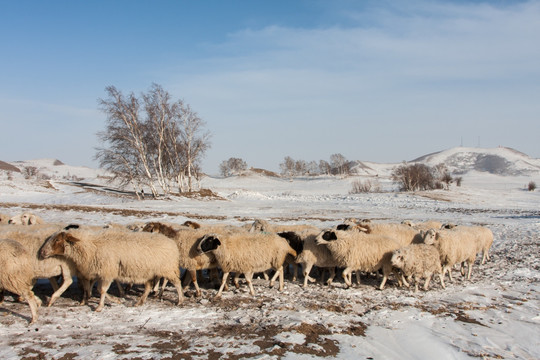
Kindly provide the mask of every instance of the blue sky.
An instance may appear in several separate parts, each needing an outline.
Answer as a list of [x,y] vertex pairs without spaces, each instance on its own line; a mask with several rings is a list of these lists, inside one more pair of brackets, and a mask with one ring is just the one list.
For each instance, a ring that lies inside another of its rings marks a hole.
[[147,91],[153,82],[161,85],[177,99],[184,99],[206,122],[206,127],[212,134],[212,145],[203,162],[203,171],[216,175],[220,162],[234,156],[244,159],[250,166],[278,170],[285,156],[308,161],[328,158],[338,152],[348,159],[392,163],[461,145],[486,147],[509,146],[538,159],[540,153],[540,1],[315,1],[6,1],[0,0],[0,123],[3,129],[0,144],[0,160],[11,161],[53,157],[71,165],[98,166],[93,159],[98,142],[96,133],[105,127],[105,115],[98,110],[97,99],[105,97],[105,86],[113,85],[125,93]]

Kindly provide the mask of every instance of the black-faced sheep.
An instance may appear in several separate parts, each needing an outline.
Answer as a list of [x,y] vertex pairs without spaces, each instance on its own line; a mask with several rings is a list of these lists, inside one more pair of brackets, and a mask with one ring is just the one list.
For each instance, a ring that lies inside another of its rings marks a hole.
[[208,234],[199,242],[198,249],[199,253],[205,253],[212,252],[223,272],[222,283],[215,297],[220,297],[227,281],[229,273],[234,272],[238,274],[243,273],[248,284],[251,295],[255,294],[252,282],[253,273],[262,272],[271,269],[277,271],[269,283],[272,287],[277,276],[279,276],[279,290],[283,290],[283,264],[287,255],[296,256],[296,252],[290,247],[286,240],[274,234],[248,233],[231,234],[221,235],[215,234]]
[[303,287],[306,288],[309,282],[314,282],[317,280],[310,276],[313,266],[323,269],[329,269],[330,275],[326,283],[330,286],[335,276],[335,269],[338,265],[327,246],[317,244],[317,235],[321,232],[319,231],[315,232],[307,231],[299,234],[299,235],[303,240],[303,246],[301,251],[296,258],[295,262],[300,265],[302,265],[304,278]]
[[33,283],[33,271],[31,263],[31,255],[25,247],[17,241],[9,239],[0,240],[0,290],[7,290],[16,294],[23,296],[28,303],[31,311],[32,316],[30,324],[34,323],[38,317],[37,309],[39,305],[37,299],[32,291]]
[[[178,294],[178,305],[183,301],[183,295],[180,279],[179,256],[178,247],[174,241],[160,234],[154,234],[142,232],[130,232],[105,229],[98,231],[82,227],[70,225],[63,230],[56,233],[49,237],[40,250],[40,258],[48,258],[54,256],[61,256],[71,260],[76,264],[78,270],[86,279],[97,279],[100,293],[100,302],[95,311],[101,311],[104,306],[106,292],[114,279],[122,282],[145,285],[145,290],[135,306],[143,305],[152,288],[152,283],[155,278],[165,278],[176,287]],[[88,295],[91,289],[85,289]]]
[[343,277],[347,286],[352,286],[351,275],[352,271],[356,271],[375,272],[381,269],[383,273],[383,278],[378,289],[383,289],[389,275],[392,271],[392,266],[390,261],[393,251],[399,248],[400,244],[393,239],[384,235],[368,234],[361,232],[356,232],[337,230],[324,230],[317,237],[317,243],[326,245],[339,266],[344,267]]
[[194,284],[197,296],[201,296],[201,291],[198,284],[197,277],[197,271],[205,269],[216,269],[217,263],[215,256],[211,253],[199,253],[197,250],[198,243],[203,236],[207,234],[204,229],[192,228],[190,227],[184,230],[178,230],[169,225],[158,222],[150,222],[145,225],[143,231],[147,232],[160,233],[174,240],[178,246],[179,254],[179,263],[180,267],[186,269],[188,273],[183,284],[184,287],[189,286],[190,282]]

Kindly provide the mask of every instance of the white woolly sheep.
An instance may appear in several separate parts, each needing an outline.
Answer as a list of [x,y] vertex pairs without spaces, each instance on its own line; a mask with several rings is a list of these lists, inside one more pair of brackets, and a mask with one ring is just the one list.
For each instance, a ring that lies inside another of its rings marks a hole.
[[279,275],[279,291],[283,290],[283,264],[287,255],[296,256],[296,252],[289,245],[286,240],[276,235],[272,234],[252,233],[254,234],[242,233],[224,235],[212,234],[205,235],[198,245],[198,252],[203,253],[212,252],[223,272],[221,285],[215,297],[220,297],[227,281],[228,276],[230,272],[243,273],[250,290],[250,294],[254,296],[255,292],[252,283],[252,278],[254,273],[261,272],[271,269],[277,271],[270,282],[270,286],[273,286],[275,280]]
[[[52,256],[62,256],[74,262],[85,278],[98,280],[100,295],[100,302],[95,311],[99,312],[103,309],[107,290],[115,279],[122,282],[145,285],[145,290],[135,306],[143,305],[152,288],[152,283],[155,278],[164,277],[176,287],[178,294],[178,305],[184,300],[180,280],[179,257],[178,248],[174,241],[163,235],[143,232],[130,232],[107,229],[97,231],[75,225],[70,225],[48,238],[39,252],[40,258],[48,258]],[[88,297],[91,289],[85,289]]]
[[472,269],[477,253],[477,243],[474,235],[471,234],[466,231],[461,231],[456,228],[455,229],[441,230],[437,230],[431,229],[423,234],[425,244],[434,245],[439,252],[443,275],[448,271],[450,280],[453,281],[451,271],[454,264],[460,264],[464,262],[468,263],[468,268],[467,279],[470,279]]
[[417,230],[409,226],[404,224],[390,223],[376,223],[370,222],[368,223],[362,223],[357,225],[356,229],[362,232],[369,234],[381,235],[385,235],[393,239],[398,242],[402,246],[406,246],[412,243],[422,243],[422,237],[419,230]]
[[0,241],[0,272],[0,290],[7,290],[24,297],[28,303],[31,311],[32,316],[30,324],[34,323],[38,317],[37,309],[39,305],[37,299],[32,290],[33,272],[31,262],[31,255],[25,247],[17,241],[9,239],[4,239]]
[[204,253],[202,254],[197,251],[197,246],[200,239],[207,234],[205,230],[195,229],[190,227],[185,230],[177,230],[166,224],[158,222],[150,222],[145,225],[142,231],[160,233],[174,240],[178,247],[180,258],[179,266],[187,270],[187,274],[183,284],[184,287],[189,286],[190,282],[194,284],[197,296],[201,296],[201,291],[198,284],[197,277],[197,271],[205,269],[216,269],[217,263],[215,256],[211,253]]
[[442,225],[443,224],[438,221],[434,220],[430,220],[423,222],[419,223],[415,223],[409,220],[406,220],[402,221],[402,224],[409,226],[417,230],[422,230],[426,231],[433,228],[434,229],[440,229]]
[[[54,257],[42,260],[38,258],[39,249],[49,236],[62,228],[62,225],[54,224],[32,225],[34,226],[14,225],[0,227],[0,237],[5,238],[9,238],[17,241],[23,245],[31,255],[30,262],[33,272],[33,279],[46,278],[50,280],[54,292],[50,298],[48,304],[50,306],[66,291],[73,282],[73,277],[77,275],[81,284],[86,280],[79,277],[75,264],[71,261],[63,258]],[[62,283],[60,287],[58,286],[55,277],[62,275]]]
[[384,235],[368,234],[361,232],[356,232],[337,230],[324,230],[317,237],[317,243],[326,245],[339,266],[344,267],[343,277],[347,286],[352,286],[351,277],[352,271],[376,272],[382,268],[383,276],[379,289],[383,289],[389,275],[392,271],[392,266],[390,261],[393,251],[399,248],[400,244],[393,239]]
[[477,253],[482,252],[482,259],[481,264],[484,264],[485,262],[490,260],[489,251],[492,245],[494,239],[492,231],[488,228],[483,226],[472,226],[458,225],[449,223],[443,225],[442,229],[448,229],[456,231],[462,231],[470,234],[476,243],[477,247]]
[[253,233],[261,232],[266,233],[276,233],[282,232],[293,231],[298,233],[304,231],[311,231],[320,232],[320,229],[312,225],[304,224],[284,225],[286,224],[271,224],[267,221],[262,219],[256,219],[248,228],[248,232]]
[[402,280],[405,285],[408,286],[405,276],[408,279],[414,278],[415,282],[415,291],[418,291],[418,286],[421,279],[425,278],[424,290],[428,290],[430,281],[433,274],[438,274],[439,276],[442,287],[445,288],[444,279],[438,250],[433,245],[421,244],[411,244],[411,245],[395,250],[392,255],[391,260],[392,266],[400,270],[403,276]]
[[20,214],[13,217],[9,220],[9,224],[20,225],[28,225],[43,224],[45,223],[42,218],[37,215],[36,215],[32,213],[26,212],[21,214]]

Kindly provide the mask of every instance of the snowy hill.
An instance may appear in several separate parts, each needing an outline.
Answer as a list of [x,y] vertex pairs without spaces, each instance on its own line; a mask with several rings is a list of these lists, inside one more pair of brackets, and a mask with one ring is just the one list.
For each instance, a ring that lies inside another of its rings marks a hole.
[[425,155],[412,161],[432,166],[442,163],[446,165],[453,174],[464,174],[473,170],[498,175],[509,176],[532,175],[540,172],[540,159],[534,159],[525,154],[510,148],[502,147],[489,149],[458,147],[431,154]]

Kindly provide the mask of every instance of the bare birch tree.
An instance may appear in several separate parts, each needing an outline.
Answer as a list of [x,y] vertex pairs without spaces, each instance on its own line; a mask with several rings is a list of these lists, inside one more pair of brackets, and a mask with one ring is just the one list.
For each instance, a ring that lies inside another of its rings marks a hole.
[[193,191],[192,178],[199,170],[199,163],[210,145],[210,132],[203,132],[204,122],[191,108],[182,101],[172,101],[170,94],[159,85],[153,84],[148,92],[141,95],[142,101],[132,93],[125,98],[114,86],[106,87],[108,99],[98,99],[101,110],[107,115],[106,130],[98,133],[98,137],[105,146],[97,149],[96,159],[100,160],[100,166],[109,171],[124,184],[131,183],[137,191],[142,189],[142,184],[148,185],[154,196],[158,195],[156,183],[166,195],[176,183],[180,192],[184,191],[184,176],[188,181],[188,191]]

